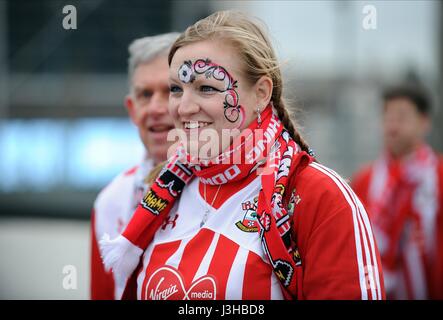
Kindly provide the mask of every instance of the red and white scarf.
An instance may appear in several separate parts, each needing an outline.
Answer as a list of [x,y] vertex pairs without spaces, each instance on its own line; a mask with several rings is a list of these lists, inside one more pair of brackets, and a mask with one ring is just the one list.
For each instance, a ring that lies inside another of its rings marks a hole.
[[436,223],[438,207],[438,176],[437,172],[438,158],[428,145],[421,145],[415,152],[404,159],[397,160],[385,154],[374,164],[369,190],[369,208],[382,260],[386,287],[389,298],[404,299],[426,299],[428,290],[426,275],[436,249]]
[[236,138],[228,149],[210,162],[197,161],[188,155],[183,147],[179,147],[175,155],[169,160],[144,197],[122,235],[114,240],[106,238],[101,241],[101,245],[105,266],[120,274],[120,278],[127,279],[137,266],[141,254],[148,246],[185,186],[196,175],[203,183],[218,185],[241,180],[253,174],[261,175],[262,187],[259,193],[257,212],[259,234],[263,248],[274,271],[280,281],[286,299],[293,299],[296,295],[296,268],[300,268],[301,263],[291,226],[292,221],[287,199],[291,196],[292,190],[288,190],[290,179],[294,179],[298,173],[310,163],[313,159],[296,144],[269,105],[261,114],[261,124],[256,120]]

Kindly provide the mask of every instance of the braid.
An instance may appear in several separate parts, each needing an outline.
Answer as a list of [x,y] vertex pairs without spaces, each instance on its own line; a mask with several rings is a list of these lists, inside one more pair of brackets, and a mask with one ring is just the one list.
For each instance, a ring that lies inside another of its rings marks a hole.
[[153,168],[151,170],[145,178],[144,180],[146,184],[150,186],[155,180],[160,173],[163,168],[167,162],[168,161],[164,161],[158,164]]
[[285,103],[283,98],[281,98],[279,103],[277,104],[274,103],[274,107],[280,120],[281,120],[286,130],[287,130],[291,137],[301,148],[302,150],[307,152],[308,154],[313,155],[313,151],[310,148],[307,142],[306,142],[298,131],[294,122],[291,118],[287,108],[286,109]]

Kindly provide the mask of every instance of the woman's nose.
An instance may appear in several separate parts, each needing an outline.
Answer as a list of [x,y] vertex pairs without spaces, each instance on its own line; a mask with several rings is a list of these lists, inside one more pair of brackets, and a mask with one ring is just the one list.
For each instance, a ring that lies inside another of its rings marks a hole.
[[182,117],[189,116],[193,114],[198,113],[200,110],[199,104],[193,99],[192,94],[191,94],[184,92],[180,100],[179,106],[178,109],[178,114]]

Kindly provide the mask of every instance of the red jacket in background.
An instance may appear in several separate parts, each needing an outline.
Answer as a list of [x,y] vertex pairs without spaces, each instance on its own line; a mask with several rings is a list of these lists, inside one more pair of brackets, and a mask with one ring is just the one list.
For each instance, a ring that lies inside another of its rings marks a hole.
[[435,154],[428,146],[421,146],[416,153],[407,160],[397,161],[384,156],[357,172],[352,181],[352,187],[368,209],[373,223],[382,259],[386,288],[388,299],[443,299],[443,159]]

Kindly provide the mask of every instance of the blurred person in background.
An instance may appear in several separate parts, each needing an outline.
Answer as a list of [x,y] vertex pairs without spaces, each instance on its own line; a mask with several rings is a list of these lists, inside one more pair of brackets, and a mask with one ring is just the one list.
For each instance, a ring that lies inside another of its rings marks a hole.
[[443,292],[443,244],[442,239],[443,189],[443,158],[439,155],[424,141],[431,128],[429,97],[420,88],[407,85],[388,89],[384,94],[383,117],[384,150],[376,161],[357,172],[353,178],[352,187],[368,208],[382,259],[387,299],[443,299]]
[[145,156],[139,164],[115,177],[112,182],[100,192],[94,204],[91,220],[91,270],[90,289],[91,299],[115,299],[120,297],[123,288],[114,277],[112,273],[105,272],[97,241],[105,233],[117,236],[122,232],[145,192],[147,187],[145,179],[152,168],[166,159],[167,150],[170,144],[167,140],[167,135],[170,129],[174,128],[174,124],[168,112],[169,87],[168,83],[169,71],[167,56],[169,50],[179,33],[169,33],[150,37],[146,37],[133,41],[129,47],[129,93],[125,99],[125,105],[131,120],[137,127],[142,142],[146,151]]

